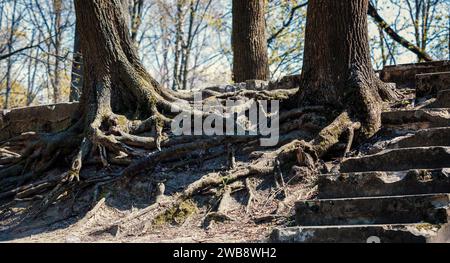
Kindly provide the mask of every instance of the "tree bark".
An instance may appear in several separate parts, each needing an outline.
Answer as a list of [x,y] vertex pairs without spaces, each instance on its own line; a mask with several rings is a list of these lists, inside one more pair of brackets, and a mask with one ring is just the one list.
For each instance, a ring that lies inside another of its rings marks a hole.
[[300,83],[300,89],[297,99],[300,105],[326,105],[333,109],[339,109],[346,110],[363,123],[363,130],[366,135],[370,135],[377,131],[381,124],[381,105],[382,100],[379,91],[383,97],[387,97],[386,87],[377,77],[372,67],[369,48],[367,16],[368,0],[343,0],[339,1],[329,0],[310,0],[308,6],[303,70]]
[[75,0],[75,6],[78,26],[80,31],[81,50],[83,51],[84,74],[82,94],[80,100],[81,113],[89,124],[94,121],[102,121],[113,113],[120,114],[132,119],[146,118],[151,115],[153,106],[171,98],[167,92],[163,91],[159,84],[146,72],[138,57],[137,52],[133,44],[128,26],[128,21],[125,17],[119,1],[101,0]]
[[[9,56],[7,62],[6,83],[5,101],[3,107],[4,109],[8,109],[10,105],[9,106],[10,95],[12,88],[12,70],[13,62],[11,56]],[[17,22],[16,19],[16,15],[17,1],[14,1],[13,5],[12,16],[9,35],[7,45],[8,54],[12,54],[13,52],[13,44],[16,27]]]
[[76,26],[75,31],[74,42],[72,67],[71,80],[70,94],[69,98],[70,102],[77,101],[79,100],[83,84],[83,61],[81,48],[80,37],[78,26]]
[[232,45],[234,57],[233,66],[233,78],[235,82],[243,82],[254,79],[265,80],[269,79],[269,72],[267,48],[267,39],[265,29],[265,1],[255,0],[233,0],[233,6],[232,11],[233,15],[232,38]]
[[62,0],[54,0],[53,4],[54,6],[55,22],[54,26],[55,34],[55,62],[54,69],[53,92],[53,103],[57,103],[60,101],[61,97],[60,85],[61,81],[61,71],[60,67],[61,61],[61,53],[62,31],[62,21],[61,23],[62,15]]
[[142,21],[142,15],[144,4],[144,0],[134,0],[132,6],[131,23],[131,33],[133,42],[138,45],[139,44],[137,41],[138,31],[141,25]]
[[181,0],[177,0],[176,7],[176,23],[175,28],[176,26],[175,39],[174,61],[173,76],[173,82],[172,89],[175,90],[179,89],[181,85],[181,80],[178,70],[179,72],[180,61],[182,49],[181,49],[183,34],[183,22],[184,18],[183,11],[183,3]]

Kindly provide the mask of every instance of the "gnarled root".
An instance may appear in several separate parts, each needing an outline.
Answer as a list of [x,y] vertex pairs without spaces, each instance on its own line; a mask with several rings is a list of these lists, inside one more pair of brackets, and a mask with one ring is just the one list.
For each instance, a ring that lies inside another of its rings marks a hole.
[[[204,158],[208,159],[207,149],[227,145],[214,154],[218,155],[229,154],[229,170],[209,174],[187,186],[182,192],[157,199],[156,203],[108,226],[97,229],[93,233],[98,233],[113,228],[134,230],[137,226],[145,231],[157,217],[200,194],[219,188],[225,189],[220,203],[231,195],[228,186],[235,182],[241,182],[243,189],[247,189],[249,197],[246,212],[251,213],[251,207],[256,195],[249,178],[253,176],[274,176],[278,185],[276,192],[283,192],[283,199],[289,196],[287,189],[289,182],[285,182],[281,167],[287,164],[295,164],[315,172],[318,160],[340,141],[342,135],[347,132],[351,134],[360,127],[359,123],[352,120],[346,112],[342,113],[328,126],[320,131],[314,139],[308,142],[296,139],[310,131],[316,132],[323,123],[320,113],[324,111],[323,107],[302,108],[280,113],[280,127],[282,147],[268,152],[262,152],[247,166],[235,162],[235,149],[240,149],[245,152],[249,149],[261,149],[255,146],[255,137],[247,136],[236,137],[218,136],[208,137],[172,136],[165,129],[170,119],[154,110],[154,116],[143,121],[132,120],[104,109],[96,115],[86,129],[81,125],[73,127],[65,132],[49,135],[26,134],[9,142],[2,150],[4,158],[0,160],[11,160],[10,165],[0,172],[0,186],[8,184],[9,188],[2,188],[0,200],[9,198],[18,201],[38,197],[39,204],[32,206],[31,215],[37,215],[59,200],[66,198],[77,188],[103,185],[127,177],[133,176],[155,168],[158,164],[175,162],[175,167],[180,167],[190,162],[182,159],[193,152],[203,150],[206,154]],[[118,164],[126,167],[119,172],[113,170],[109,173],[84,178],[81,173],[83,166],[88,161],[96,160],[105,167]],[[50,175],[45,172],[60,159],[65,158],[65,172]],[[223,206],[219,204],[218,213],[226,216]],[[30,145],[26,150],[16,151],[26,144]],[[348,149],[354,136],[349,136]],[[247,145],[244,150],[237,145]],[[38,170],[29,170],[37,166]]]

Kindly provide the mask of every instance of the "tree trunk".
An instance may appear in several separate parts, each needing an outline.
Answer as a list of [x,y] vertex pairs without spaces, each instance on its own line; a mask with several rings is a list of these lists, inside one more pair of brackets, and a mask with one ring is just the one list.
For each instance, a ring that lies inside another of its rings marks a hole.
[[69,99],[71,102],[80,100],[80,95],[83,84],[83,61],[81,48],[80,37],[78,26],[76,26],[75,31],[74,42],[72,67],[71,80],[70,95]]
[[142,21],[142,15],[144,4],[144,0],[134,0],[132,6],[131,23],[131,35],[133,41],[136,45],[140,44],[137,41],[138,31],[141,25]]
[[265,1],[255,0],[233,0],[233,6],[232,10],[233,16],[232,39],[232,46],[234,55],[233,72],[235,82],[244,82],[252,79],[267,80],[269,77],[269,73],[267,47],[267,41],[265,29]]
[[347,110],[363,123],[364,132],[369,136],[377,131],[381,124],[381,98],[378,91],[382,91],[381,95],[387,97],[386,87],[377,77],[372,67],[369,47],[367,18],[368,0],[343,0],[339,1],[327,0],[311,0],[308,5],[304,60],[298,100],[300,105],[326,105],[333,109]]
[[137,52],[133,44],[127,21],[123,13],[119,1],[101,0],[76,0],[75,5],[78,27],[80,31],[81,48],[83,52],[84,71],[83,88],[80,100],[81,112],[88,123],[103,121],[114,113],[124,115],[131,119],[146,118],[152,114],[152,109],[155,104],[162,104],[170,98],[170,94],[162,90],[160,86],[145,70],[138,57]]
[[181,47],[182,43],[183,27],[183,22],[184,18],[183,11],[183,3],[181,0],[177,0],[176,9],[176,21],[175,42],[174,59],[173,78],[173,82],[172,89],[175,90],[179,89],[181,85],[181,80],[179,72],[181,54],[182,50]]
[[[12,70],[13,62],[11,57],[8,57],[7,64],[6,80],[6,84],[5,101],[3,107],[4,109],[8,109],[10,105],[10,95],[12,88]],[[11,54],[13,51],[13,44],[15,33],[17,20],[16,22],[16,15],[17,1],[14,1],[13,6],[11,23],[10,28],[9,36],[7,44],[8,54]]]
[[55,61],[54,70],[53,93],[53,103],[58,103],[61,98],[60,90],[61,76],[61,71],[60,67],[61,61],[61,57],[62,25],[61,21],[62,17],[62,0],[54,0],[53,4],[54,4],[55,23],[54,27],[55,33]]

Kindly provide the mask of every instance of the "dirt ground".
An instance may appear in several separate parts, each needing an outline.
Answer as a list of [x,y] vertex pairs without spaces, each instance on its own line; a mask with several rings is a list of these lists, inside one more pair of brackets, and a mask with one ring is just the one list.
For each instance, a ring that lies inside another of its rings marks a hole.
[[[274,227],[291,225],[292,207],[296,200],[308,198],[314,194],[314,190],[302,183],[294,181],[295,177],[286,176],[287,184],[285,191],[287,197],[274,187],[274,177],[255,177],[249,179],[255,190],[249,206],[248,205],[249,194],[246,188],[238,185],[233,190],[227,204],[225,218],[211,216],[221,200],[216,193],[204,193],[196,196],[190,203],[189,210],[183,210],[169,219],[155,220],[154,215],[142,216],[130,223],[123,223],[125,219],[144,210],[151,205],[163,201],[155,199],[155,189],[158,182],[164,181],[166,194],[162,198],[175,194],[191,183],[212,171],[223,169],[226,165],[226,159],[221,157],[199,164],[195,164],[175,169],[168,167],[158,167],[157,172],[122,181],[96,189],[88,189],[65,201],[51,206],[46,213],[32,219],[22,219],[27,204],[17,204],[12,211],[2,211],[0,223],[0,242],[52,242],[65,243],[94,242],[178,242],[182,243],[223,242],[266,242]],[[85,174],[98,172],[93,169],[86,169]],[[243,166],[248,165],[247,160],[236,163]]]

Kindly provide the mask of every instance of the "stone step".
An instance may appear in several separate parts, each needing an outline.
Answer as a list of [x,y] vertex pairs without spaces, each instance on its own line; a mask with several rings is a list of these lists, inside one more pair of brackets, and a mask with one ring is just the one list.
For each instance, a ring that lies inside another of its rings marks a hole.
[[438,108],[426,109],[422,108],[417,110],[404,110],[384,112],[381,114],[383,127],[387,128],[391,128],[413,130],[424,129],[436,127],[446,127],[450,126],[450,108]]
[[449,227],[446,225],[416,224],[394,224],[392,225],[376,225],[354,226],[336,226],[314,227],[299,227],[277,228],[272,231],[269,241],[275,243],[438,243],[450,242]]
[[450,194],[433,194],[431,195],[386,196],[380,197],[348,198],[344,199],[323,199],[297,202],[295,206],[295,220],[297,225],[302,226],[320,226],[343,225],[395,224],[418,223],[424,222],[434,224],[440,224],[447,223],[450,200]]
[[449,89],[450,87],[450,70],[447,72],[440,72],[421,74],[416,75],[416,95],[419,99],[419,97],[432,96],[436,96],[439,91]]
[[450,106],[450,89],[446,89],[448,90],[442,90],[438,92],[436,100],[434,102],[427,106],[427,108],[449,108]]
[[431,62],[419,63],[410,64],[406,64],[390,66],[386,66],[380,73],[380,79],[386,82],[392,82],[397,83],[398,86],[414,87],[416,80],[416,75],[421,74],[439,72],[445,72],[450,71],[450,61],[435,61]]
[[416,133],[411,133],[407,135],[398,137],[389,142],[387,149],[409,148],[416,147],[439,146],[450,146],[450,127],[442,127],[440,128],[434,128],[421,130],[414,132]]
[[450,167],[450,147],[441,146],[435,146],[431,147],[425,147],[407,148],[386,150],[376,154],[353,158],[349,158],[341,163],[340,170],[341,173],[359,172],[378,171],[401,171],[415,169],[436,169]]
[[322,199],[339,198],[370,197],[381,196],[410,195],[440,193],[450,193],[450,168],[433,170],[415,170],[391,172],[369,172],[341,174],[328,174],[319,176],[318,181],[318,198]]

